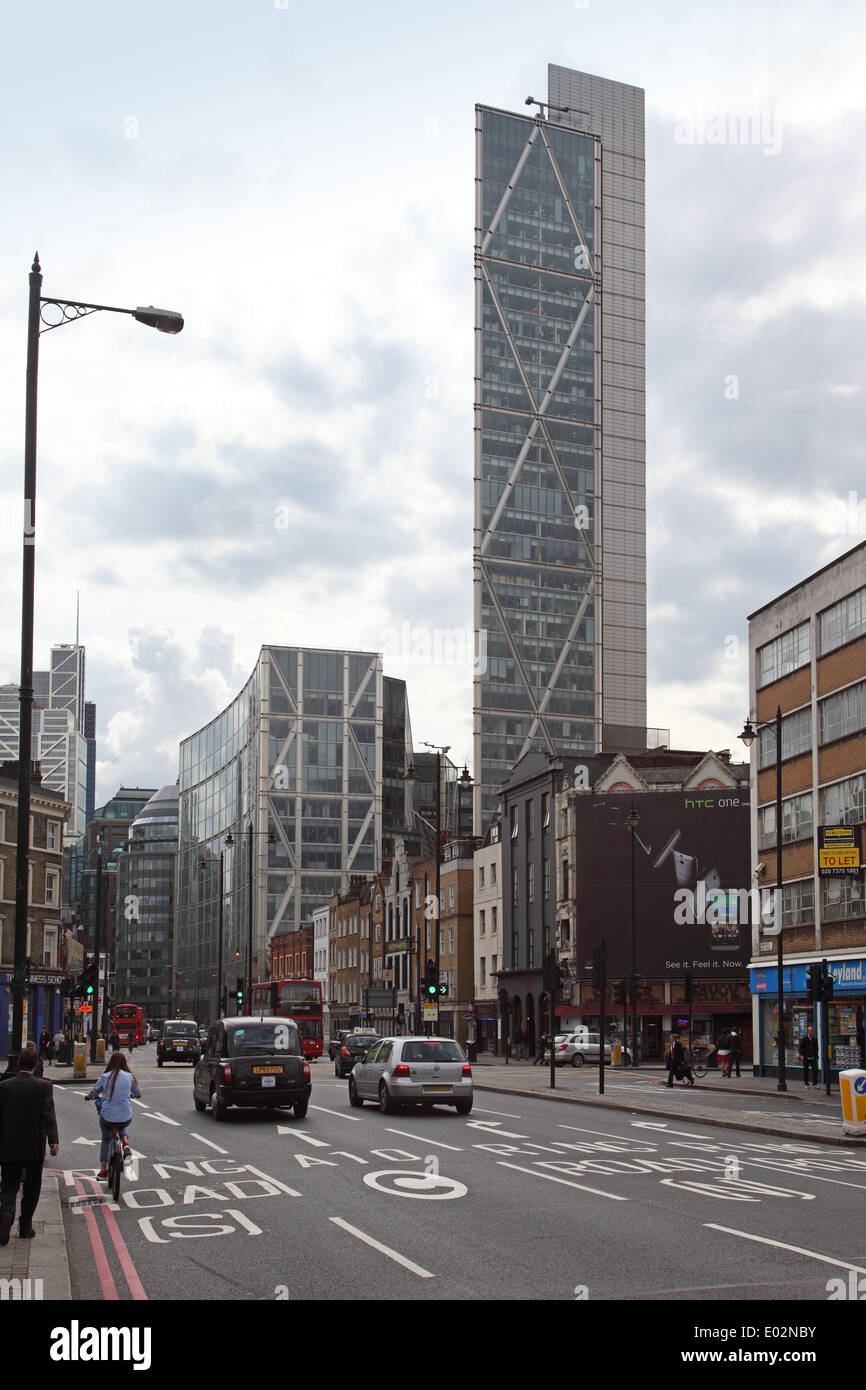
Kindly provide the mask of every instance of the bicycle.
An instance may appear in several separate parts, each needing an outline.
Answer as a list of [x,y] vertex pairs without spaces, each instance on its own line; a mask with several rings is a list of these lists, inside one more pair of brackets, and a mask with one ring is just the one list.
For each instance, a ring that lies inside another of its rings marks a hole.
[[696,1047],[691,1050],[690,1059],[691,1070],[696,1078],[701,1078],[705,1076],[707,1072],[707,1065],[708,1049],[700,1047]]
[[[121,1131],[122,1126],[105,1121],[107,1127],[111,1130],[109,1154],[105,1164],[107,1171],[106,1181],[116,1204],[119,1202],[120,1186],[125,1164],[125,1148]],[[97,1113],[101,1113],[102,1105],[100,1098],[95,1098]]]

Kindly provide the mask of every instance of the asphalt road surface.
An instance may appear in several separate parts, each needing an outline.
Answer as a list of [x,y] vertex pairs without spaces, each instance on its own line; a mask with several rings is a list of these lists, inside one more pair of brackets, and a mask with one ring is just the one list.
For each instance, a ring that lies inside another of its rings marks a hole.
[[472,1115],[462,1118],[449,1108],[384,1116],[371,1105],[354,1110],[326,1058],[313,1067],[311,1109],[302,1121],[289,1112],[231,1111],[223,1124],[193,1109],[191,1067],[156,1068],[152,1045],[131,1057],[143,1091],[130,1132],[137,1170],[115,1206],[94,1176],[98,1165],[98,1122],[83,1085],[56,1087],[55,1098],[63,1146],[52,1166],[60,1175],[74,1299],[183,1300],[676,1300],[828,1301],[836,1281],[866,1280],[866,1153],[711,1127],[694,1120],[676,1121],[477,1091]]

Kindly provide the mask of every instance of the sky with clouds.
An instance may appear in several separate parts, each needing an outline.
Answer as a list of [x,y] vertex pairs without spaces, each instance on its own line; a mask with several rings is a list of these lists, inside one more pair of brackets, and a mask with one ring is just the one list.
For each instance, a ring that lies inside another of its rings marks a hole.
[[221,710],[250,673],[262,643],[386,650],[386,671],[407,678],[414,735],[470,759],[472,586],[474,102],[522,112],[526,95],[545,97],[549,61],[645,88],[647,120],[648,723],[670,728],[676,747],[733,747],[748,706],[745,615],[866,537],[864,445],[866,16],[858,2],[810,3],[639,4],[636,0],[442,0],[426,7],[387,0],[157,0],[133,8],[94,0],[38,0],[0,13],[4,188],[0,270],[0,680],[18,680],[27,272],[38,248],[47,296],[180,309],[187,326],[173,339],[104,313],[40,339],[36,668],[46,667],[51,643],[73,640],[78,590],[89,697],[98,703],[98,805],[121,784],[159,786],[177,777],[177,742]]

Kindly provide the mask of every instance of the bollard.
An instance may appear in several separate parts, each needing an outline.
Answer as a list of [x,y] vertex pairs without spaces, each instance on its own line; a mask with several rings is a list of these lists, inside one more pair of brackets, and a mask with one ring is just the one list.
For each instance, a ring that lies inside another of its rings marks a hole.
[[622,1064],[622,1053],[623,1049],[621,1044],[615,1043],[613,1047],[612,1065],[619,1066]]
[[73,1075],[75,1079],[86,1079],[87,1073],[86,1044],[77,1042],[74,1046],[74,1070]]
[[849,1069],[839,1073],[840,1094],[843,1113],[843,1131],[848,1134],[862,1136],[866,1135],[866,1071],[859,1069]]
[[100,1037],[97,1039],[96,1052],[96,1061],[101,1064],[104,1064],[105,1060],[105,1042],[104,1038]]

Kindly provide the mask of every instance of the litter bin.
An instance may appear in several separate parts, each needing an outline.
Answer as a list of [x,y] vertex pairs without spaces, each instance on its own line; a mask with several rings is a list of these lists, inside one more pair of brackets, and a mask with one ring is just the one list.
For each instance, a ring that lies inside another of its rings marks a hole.
[[848,1134],[866,1136],[866,1070],[850,1069],[839,1072],[840,1093],[843,1113],[843,1131]]

